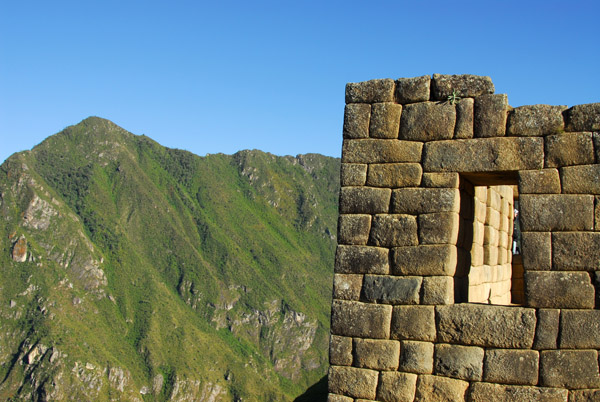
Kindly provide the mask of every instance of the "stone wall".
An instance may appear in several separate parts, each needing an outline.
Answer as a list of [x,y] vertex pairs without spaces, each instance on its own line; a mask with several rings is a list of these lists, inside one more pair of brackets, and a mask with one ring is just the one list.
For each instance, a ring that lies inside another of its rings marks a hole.
[[[600,133],[600,103],[572,107],[539,105],[510,108],[506,95],[496,95],[490,77],[433,75],[413,78],[375,80],[347,85],[344,118],[339,222],[331,322],[329,401],[600,401],[598,354],[600,347]],[[523,254],[512,256],[514,203],[518,197]]]

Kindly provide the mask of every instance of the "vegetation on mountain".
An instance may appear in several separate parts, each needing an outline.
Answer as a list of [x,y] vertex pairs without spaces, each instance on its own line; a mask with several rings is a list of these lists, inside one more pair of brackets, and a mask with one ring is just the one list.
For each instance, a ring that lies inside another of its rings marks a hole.
[[339,182],[339,159],[314,154],[280,157],[258,151],[242,151],[232,155],[217,154],[200,157],[186,151],[166,148],[145,136],[134,135],[106,120],[93,116],[50,137],[32,150],[12,155],[0,168],[0,363],[0,400],[60,400],[64,399],[170,401],[252,400],[277,401],[296,398],[324,375],[327,365],[327,344]]

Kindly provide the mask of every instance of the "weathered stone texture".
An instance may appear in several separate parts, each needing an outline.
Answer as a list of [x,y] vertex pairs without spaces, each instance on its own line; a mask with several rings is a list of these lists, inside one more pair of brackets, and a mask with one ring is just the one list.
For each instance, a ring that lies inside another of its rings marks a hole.
[[594,310],[562,310],[560,320],[561,324],[560,349],[600,349],[600,310],[592,309]]
[[524,267],[528,270],[544,270],[549,271],[552,267],[552,257],[551,236],[551,232],[522,232],[522,259]]
[[376,340],[355,338],[354,341],[354,347],[353,351],[354,357],[354,367],[369,368],[379,370],[396,370],[399,364],[400,348],[400,342],[392,340]]
[[535,137],[522,138],[518,137],[506,137],[502,138],[479,138],[460,140],[450,140],[425,143],[423,167],[425,172],[483,172],[529,170],[543,168],[543,139]]
[[344,114],[343,133],[343,138],[353,139],[364,138],[369,138],[369,128],[371,113],[371,105],[362,103],[358,103],[356,104],[350,104],[345,106]]
[[428,101],[430,97],[430,86],[431,78],[428,76],[419,76],[421,77],[403,78],[396,80],[396,101],[402,104],[405,104]]
[[530,271],[525,273],[526,295],[526,299],[530,307],[543,308],[593,308],[595,299],[594,288],[591,283],[589,275],[585,272]]
[[566,111],[567,118],[566,131],[576,132],[577,131],[600,131],[600,103],[592,103],[590,104],[585,104],[573,106],[573,107]]
[[364,299],[370,302],[374,302],[388,304],[419,304],[419,297],[422,280],[422,277],[401,277],[372,275],[366,275],[364,279],[362,294]]
[[600,270],[600,233],[596,232],[558,232],[552,234],[552,251],[553,269],[558,270],[593,271]]
[[495,89],[490,77],[486,76],[478,76],[469,74],[457,75],[450,75],[434,74],[432,81],[432,100],[445,101],[453,94],[454,90],[456,95],[463,98],[468,97],[475,97],[486,94],[493,94]]
[[480,381],[482,377],[483,367],[484,349],[479,347],[444,344],[436,344],[435,349],[434,368],[435,374],[471,381]]
[[358,398],[375,399],[379,372],[373,370],[339,366],[332,366],[329,368],[328,381],[328,390],[330,393],[343,395]]
[[459,213],[444,212],[439,213],[432,213],[419,215],[418,220],[418,230],[419,242],[422,244],[450,244],[454,245],[457,243],[459,227]]
[[389,250],[384,248],[364,246],[358,246],[338,245],[336,252],[335,263],[335,273],[350,274],[368,273],[375,274],[388,274],[389,270],[388,254]]
[[401,341],[401,348],[400,363],[398,369],[399,371],[423,374],[432,374],[433,368],[434,344],[429,342],[409,341]]
[[414,247],[401,247],[393,249],[391,258],[392,262],[392,273],[396,275],[453,275],[456,269],[457,257],[457,252],[456,247],[449,245],[422,245]]
[[456,103],[456,114],[457,114],[455,127],[454,138],[460,139],[464,139],[473,138],[474,114],[474,100],[471,98],[462,99]]
[[561,169],[561,177],[564,193],[587,194],[600,194],[600,164],[594,165],[587,165],[567,167]]
[[537,387],[526,386],[508,385],[493,384],[481,382],[482,383],[473,383],[469,391],[468,402],[561,402],[567,402],[569,392],[565,389]]
[[537,309],[537,321],[536,332],[533,347],[533,349],[539,350],[548,349],[557,349],[557,341],[559,330],[559,320],[560,310],[556,309]]
[[438,322],[437,333],[439,342],[499,348],[531,348],[534,338],[536,318],[534,309],[511,307],[470,304],[454,304],[456,305],[439,306],[435,308]]
[[593,140],[595,152],[596,160],[599,164],[600,162],[600,132],[594,132],[593,135]]
[[377,390],[377,400],[385,402],[413,402],[416,387],[417,375],[404,373],[392,372],[381,372],[379,380],[379,384]]
[[376,103],[372,105],[371,115],[371,119],[369,127],[369,135],[371,138],[392,139],[398,138],[400,119],[402,111],[402,106],[394,103]]
[[344,274],[334,273],[333,294],[333,298],[337,299],[346,300],[359,300],[362,287],[363,275]]
[[469,387],[469,383],[465,381],[438,376],[428,375],[419,375],[414,402],[464,402],[467,389]]
[[544,169],[542,170],[525,170],[519,171],[519,194],[561,194],[561,184],[559,174],[557,169]]
[[595,402],[600,401],[600,389],[591,389],[589,390],[573,390],[569,392],[569,402]]
[[549,194],[551,195],[521,195],[519,199],[521,209],[520,222],[523,231],[571,231],[592,230],[594,219],[594,196],[582,195]]
[[547,350],[540,353],[540,384],[543,386],[567,388],[571,389],[588,388],[596,388],[600,387],[600,378],[598,374],[598,352],[595,350]]
[[389,338],[392,307],[388,305],[380,305],[350,301],[333,300],[331,319],[331,330],[332,334],[344,336],[352,336],[375,339],[385,339]]
[[595,212],[594,227],[595,231],[600,231],[600,197],[596,196],[598,197],[595,197]]
[[454,303],[454,282],[453,277],[447,276],[431,276],[423,278],[422,293],[422,297],[421,304],[430,305],[441,305]]
[[489,94],[476,97],[474,104],[474,136],[479,138],[494,137],[500,137],[505,135],[508,107],[508,97],[504,94]]
[[387,187],[391,188],[406,187],[413,187],[417,186],[421,183],[422,171],[421,165],[417,163],[391,163],[389,164],[373,164],[369,165],[366,184],[369,186],[378,187]]
[[342,163],[390,163],[413,162],[420,162],[423,144],[421,142],[409,141],[403,141],[391,139],[347,139],[343,141],[342,150]]
[[545,137],[545,167],[558,167],[576,165],[584,165],[594,163],[594,151],[591,132],[584,132],[580,133],[567,133],[552,135]]
[[487,382],[506,384],[525,385],[535,385],[538,381],[539,355],[537,351],[512,349],[489,349],[485,352],[484,367],[484,375],[483,380]]
[[392,190],[385,188],[359,187],[342,187],[340,193],[339,204],[340,214],[368,214],[387,213],[389,209]]
[[460,177],[458,173],[424,173],[422,176],[421,186],[429,188],[459,188],[459,179]]
[[342,163],[341,166],[340,183],[342,187],[349,186],[361,186],[365,185],[366,181],[367,173],[367,169],[368,165],[366,164]]
[[458,189],[444,188],[402,188],[393,190],[391,202],[391,211],[394,213],[417,214],[421,214],[439,212],[459,212],[460,204],[460,194]]
[[530,105],[518,107],[512,110],[508,115],[507,128],[507,135],[514,136],[540,136],[553,134],[562,132],[564,129],[563,111],[568,108],[564,106],[539,105]]
[[399,138],[403,140],[416,141],[431,141],[436,140],[451,139],[454,134],[454,128],[456,120],[456,110],[455,106],[449,103],[422,102],[407,105],[403,108],[400,124]]
[[417,224],[415,216],[400,214],[377,215],[373,218],[369,242],[373,245],[386,247],[413,246],[418,244],[417,229]]
[[355,83],[348,83],[346,86],[346,103],[366,103],[389,102],[394,102],[395,82],[391,79],[376,79],[367,81]]
[[338,244],[359,245],[367,245],[371,223],[371,215],[361,214],[340,214],[338,220]]
[[391,329],[391,339],[425,341],[434,341],[436,338],[436,333],[434,307],[430,306],[395,306],[393,310]]
[[331,365],[346,366],[352,365],[353,358],[352,355],[352,338],[334,335],[331,335],[330,339],[329,350],[329,361]]
[[341,395],[331,394],[332,393],[328,394],[327,402],[353,402],[354,400],[353,398]]

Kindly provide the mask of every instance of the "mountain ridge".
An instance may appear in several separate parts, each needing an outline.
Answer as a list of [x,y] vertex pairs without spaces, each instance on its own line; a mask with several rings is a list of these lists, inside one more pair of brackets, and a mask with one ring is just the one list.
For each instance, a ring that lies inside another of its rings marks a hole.
[[[60,399],[57,389],[81,392],[82,397],[108,401],[118,397],[145,400],[232,400],[290,400],[325,374],[339,180],[339,159],[313,154],[280,157],[254,150],[200,157],[186,151],[163,147],[146,136],[136,136],[105,119],[91,117],[46,139],[32,150],[10,156],[0,168],[0,212],[3,216],[0,267],[5,278],[21,278],[0,289],[0,320],[13,336],[1,336],[0,398],[23,397],[35,400]],[[20,241],[21,255],[15,260],[13,253]],[[96,393],[81,391],[92,382]],[[23,258],[23,243],[27,249],[24,263]]]

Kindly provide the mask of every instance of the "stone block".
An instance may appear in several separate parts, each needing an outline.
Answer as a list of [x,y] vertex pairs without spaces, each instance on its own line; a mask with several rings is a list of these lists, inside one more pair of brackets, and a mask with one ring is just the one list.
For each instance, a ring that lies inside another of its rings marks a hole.
[[342,187],[340,193],[339,205],[341,214],[367,214],[388,213],[392,190],[384,188],[360,187]]
[[456,119],[456,110],[455,106],[449,103],[422,102],[406,105],[403,109],[400,124],[399,138],[402,140],[415,141],[430,141],[448,139],[453,138]]
[[387,214],[385,215],[375,215],[372,222],[369,242],[373,245],[387,247],[412,246],[418,244],[416,217],[411,215],[397,214]]
[[505,384],[528,385],[536,385],[538,382],[539,354],[537,351],[512,349],[489,349],[485,351],[484,368],[484,373],[483,380],[487,382]]
[[346,366],[351,366],[353,361],[352,350],[352,338],[334,335],[331,335],[330,339],[329,350],[329,361],[331,365]]
[[542,170],[525,170],[519,171],[519,194],[561,194],[561,185],[558,170],[556,169],[544,169]]
[[384,248],[364,246],[338,245],[335,258],[335,273],[346,274],[362,274],[367,273],[384,275],[389,273],[389,265],[388,258],[389,250]]
[[340,214],[338,220],[338,241],[340,244],[357,245],[367,245],[371,224],[371,215],[361,214]]
[[528,271],[550,271],[552,268],[552,245],[550,232],[521,232],[521,241],[523,265]]
[[381,372],[379,380],[379,384],[377,390],[377,400],[385,402],[413,402],[415,394],[417,378],[417,375],[404,373],[392,372]]
[[392,249],[391,262],[392,260],[392,274],[397,275],[454,275],[456,270],[457,258],[457,252],[456,247],[449,245],[421,245],[416,247],[400,247]]
[[[491,226],[486,225],[484,228],[484,246],[491,246],[497,248],[498,248],[499,240],[499,231],[498,229]],[[500,214],[495,214],[498,218],[498,222],[499,222]]]
[[418,163],[391,163],[387,164],[373,164],[369,165],[366,184],[369,186],[378,187],[398,188],[401,187],[413,187],[417,186],[421,183],[422,171],[422,166]]
[[560,321],[560,349],[600,349],[600,310],[593,309],[591,310],[565,310],[561,310]]
[[402,188],[393,190],[391,204],[391,209],[393,213],[419,214],[439,212],[459,212],[460,204],[460,194],[458,189],[448,188]]
[[526,231],[573,231],[592,230],[594,218],[594,200],[593,196],[584,195],[560,194],[554,194],[544,195],[539,194],[535,195],[522,195],[519,197],[520,209],[520,216],[521,230]]
[[329,393],[327,398],[327,402],[353,402],[354,400],[353,398],[341,395],[333,394]]
[[464,139],[473,138],[474,114],[474,100],[471,98],[464,98],[456,103],[456,114],[457,114],[455,127],[454,138],[460,139]]
[[570,270],[579,271],[597,271],[600,267],[600,233],[596,232],[558,232],[552,234],[552,253],[553,269],[566,271]]
[[450,244],[454,245],[457,243],[460,219],[458,213],[446,212],[437,213],[423,214],[418,216],[418,230],[419,242],[422,244]]
[[544,271],[531,271],[525,272],[526,298],[528,306],[539,308],[593,308],[595,299],[594,288],[590,281],[589,273],[583,272],[566,272]]
[[464,402],[467,389],[469,387],[469,383],[465,381],[450,378],[431,375],[420,375],[418,378],[414,402]]
[[545,167],[559,167],[575,165],[584,165],[594,163],[594,151],[591,133],[582,132],[580,133],[567,133],[545,136]]
[[401,341],[401,348],[400,361],[398,369],[400,371],[421,374],[431,374],[433,371],[434,344],[429,342],[411,341]]
[[560,402],[567,402],[569,393],[566,389],[511,385],[504,385],[479,382],[481,383],[473,383],[469,391],[468,402]]
[[371,115],[371,105],[362,103],[357,103],[355,104],[349,104],[345,106],[343,128],[343,138],[353,139],[364,138],[369,138],[369,126]]
[[375,399],[379,373],[374,370],[340,366],[330,366],[328,376],[328,389],[329,393],[337,394],[357,398]]
[[512,110],[508,115],[507,128],[507,135],[514,136],[541,136],[559,133],[564,130],[563,111],[568,108],[565,106],[560,106],[542,105],[538,104],[518,107]]
[[599,164],[600,162],[600,132],[594,132],[593,135],[593,140],[596,158],[596,160]]
[[540,385],[545,386],[573,389],[588,388],[600,388],[600,382],[598,360],[598,352],[595,350],[550,350],[540,352]]
[[395,82],[391,79],[377,79],[355,83],[347,83],[345,91],[345,99],[347,104],[354,103],[367,103],[390,102],[394,102]]
[[341,163],[340,183],[342,187],[351,186],[361,186],[365,185],[366,181],[367,173],[367,164]]
[[597,165],[587,165],[566,167],[561,169],[561,177],[564,193],[585,194],[600,194],[600,165],[596,164]]
[[392,139],[344,139],[342,147],[342,163],[387,163],[420,162],[423,144],[421,142],[409,141],[403,141]]
[[587,390],[571,390],[569,393],[569,402],[595,402],[600,401],[600,389],[589,389]]
[[376,339],[385,339],[389,338],[392,312],[392,307],[388,305],[380,305],[351,301],[333,300],[332,306],[331,323],[331,333],[335,335]]
[[480,381],[483,373],[483,367],[484,349],[479,347],[444,344],[435,344],[434,370],[435,374],[470,381]]
[[598,197],[595,197],[595,212],[594,227],[595,231],[600,231],[600,197],[596,196]]
[[396,80],[396,99],[398,103],[405,104],[427,101],[430,99],[430,86],[431,78],[426,75],[425,76],[406,78],[400,78]]
[[503,138],[479,138],[429,142],[424,145],[424,158],[423,167],[425,172],[491,172],[539,169],[543,168],[543,139],[536,137],[507,137]]
[[454,303],[454,282],[453,277],[447,276],[431,276],[423,278],[423,294],[421,304],[430,305],[441,305]]
[[484,264],[487,265],[494,265],[494,266],[498,264],[498,247],[496,246],[485,246],[483,247],[484,255]]
[[504,94],[487,94],[476,97],[474,103],[474,136],[479,138],[496,137],[500,137],[505,136],[508,107],[508,97]]
[[455,92],[457,96],[464,98],[469,97],[475,97],[486,94],[493,94],[495,89],[490,77],[486,76],[480,76],[468,74],[458,75],[450,75],[434,74],[431,85],[432,96],[432,100],[443,101],[447,101],[449,96]]
[[493,208],[487,206],[486,211],[486,215],[485,224],[492,227],[497,230],[500,226],[500,215],[499,211]]
[[334,274],[333,293],[333,299],[350,300],[359,300],[362,287],[363,275],[345,274]]
[[393,310],[391,329],[391,339],[404,340],[429,341],[434,341],[436,337],[434,306],[395,306]]
[[600,131],[600,103],[593,103],[589,104],[576,105],[566,111],[566,131],[572,132],[581,131]]
[[532,348],[536,322],[535,310],[527,308],[471,304],[457,304],[436,307],[438,342],[497,348]]
[[402,105],[391,103],[376,103],[372,105],[371,115],[371,119],[369,127],[369,135],[371,138],[394,139],[398,138],[400,120],[402,109]]
[[560,310],[556,309],[537,309],[537,321],[536,332],[533,347],[533,349],[539,350],[550,349],[557,349],[557,341],[559,330],[559,320]]
[[421,283],[422,283],[422,277],[403,277],[372,275],[366,275],[364,279],[362,293],[363,299],[372,302],[387,304],[419,304]]
[[460,178],[458,173],[424,173],[422,176],[421,186],[431,188],[459,188],[459,178]]
[[377,370],[395,370],[398,368],[400,352],[400,342],[392,340],[377,340],[356,338],[353,343],[354,363],[355,367],[376,369]]

